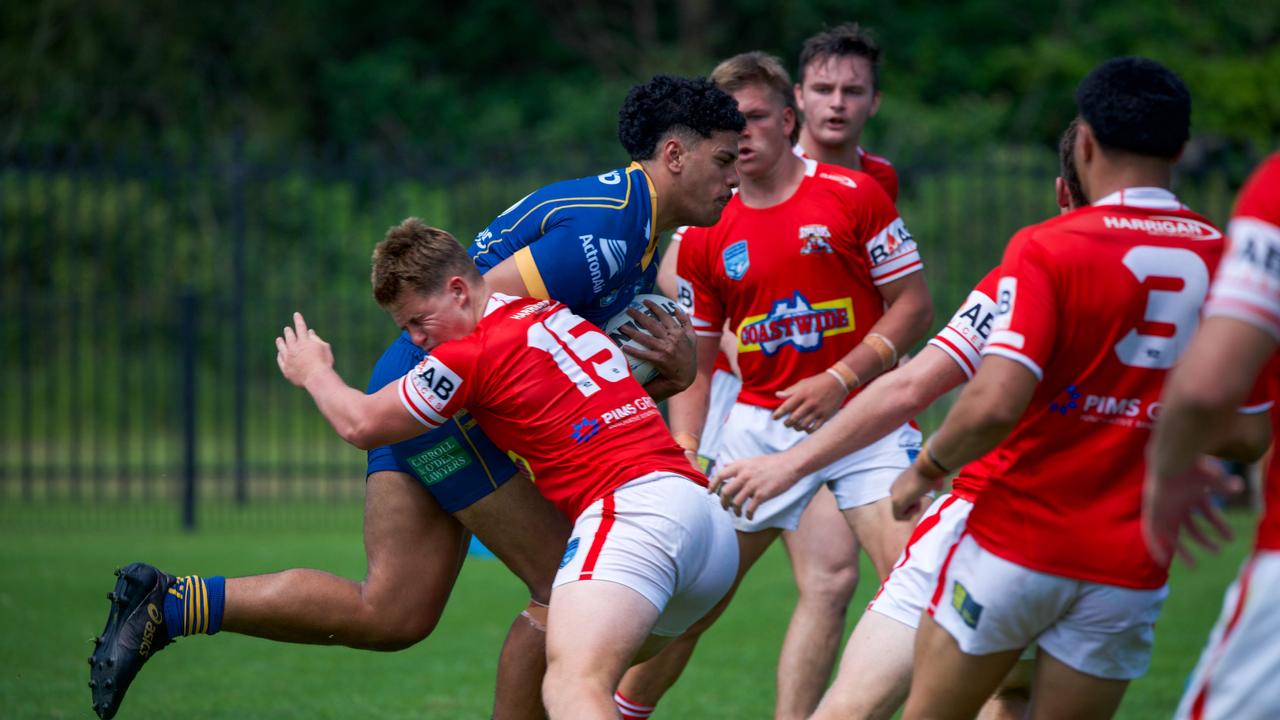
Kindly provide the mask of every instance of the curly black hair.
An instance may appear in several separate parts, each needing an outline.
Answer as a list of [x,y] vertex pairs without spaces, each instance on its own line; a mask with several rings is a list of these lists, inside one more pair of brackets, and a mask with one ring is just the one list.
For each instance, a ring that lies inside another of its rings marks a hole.
[[1110,59],[1092,71],[1080,82],[1075,97],[1080,115],[1103,147],[1148,156],[1169,159],[1175,159],[1189,138],[1191,99],[1187,87],[1175,73],[1161,63],[1147,58],[1127,56]]
[[745,126],[745,119],[739,111],[735,100],[706,78],[683,78],[659,74],[646,83],[634,86],[629,92],[619,111],[618,138],[633,160],[647,160],[653,158],[660,140],[673,130],[686,130],[708,139],[713,132],[724,131],[741,132]]

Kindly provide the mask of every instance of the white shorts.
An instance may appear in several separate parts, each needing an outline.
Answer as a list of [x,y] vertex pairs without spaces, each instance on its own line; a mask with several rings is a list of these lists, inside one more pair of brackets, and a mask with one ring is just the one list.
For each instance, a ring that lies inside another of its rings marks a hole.
[[1168,591],[1167,585],[1157,589],[1141,590],[1069,578],[1035,571],[1004,559],[982,548],[970,535],[966,534],[949,550],[927,611],[958,643],[963,652],[976,656],[1023,648],[1036,640],[1041,650],[1081,673],[1108,679],[1131,680],[1144,674],[1150,664],[1154,625]]
[[592,504],[577,518],[553,587],[581,580],[602,580],[621,584],[641,594],[659,610],[659,617],[652,634],[677,637],[714,607],[731,587],[738,568],[738,544],[727,511],[701,486],[682,476],[668,473],[652,473],[631,481]]
[[928,605],[937,585],[938,574],[947,554],[963,534],[973,504],[955,495],[945,494],[932,502],[914,530],[897,562],[868,606],[869,610],[885,615],[912,628],[917,628],[922,613]]
[[742,385],[741,380],[731,372],[723,370],[715,370],[711,380],[708,411],[700,439],[699,456],[704,460],[706,472],[709,478],[715,472],[715,459],[718,452],[724,426],[730,412],[736,401]]
[[1280,598],[1280,551],[1258,551],[1244,563],[1237,579],[1227,591],[1220,617],[1201,656],[1175,716],[1179,719],[1271,718],[1280,716],[1280,641],[1280,610],[1276,603]]
[[[879,440],[803,478],[784,493],[763,503],[755,512],[752,520],[733,515],[735,529],[749,533],[770,528],[795,530],[806,507],[822,485],[830,486],[841,510],[865,505],[888,497],[891,484],[912,462],[920,447],[921,433],[908,423]],[[736,402],[725,424],[716,464],[722,467],[732,461],[755,456],[783,452],[809,437],[809,433],[785,427],[783,420],[772,420],[772,410]]]

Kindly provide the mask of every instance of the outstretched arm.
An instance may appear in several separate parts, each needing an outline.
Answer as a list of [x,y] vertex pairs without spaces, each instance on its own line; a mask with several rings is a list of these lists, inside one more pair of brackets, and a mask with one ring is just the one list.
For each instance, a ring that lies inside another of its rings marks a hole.
[[810,437],[782,453],[739,460],[720,469],[711,482],[711,492],[719,490],[723,504],[751,517],[760,504],[783,493],[803,477],[874,442],[900,426],[967,379],[961,367],[942,350],[929,346],[904,366],[871,384]]

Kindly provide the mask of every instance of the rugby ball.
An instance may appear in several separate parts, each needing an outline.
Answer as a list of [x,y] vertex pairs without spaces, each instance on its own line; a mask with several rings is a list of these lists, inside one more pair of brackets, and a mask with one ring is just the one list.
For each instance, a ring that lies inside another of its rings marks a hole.
[[[609,320],[604,329],[609,338],[620,347],[632,347],[638,349],[646,349],[645,347],[622,332],[623,327],[629,326],[641,332],[646,332],[630,316],[624,309]],[[674,301],[660,294],[638,294],[628,306],[654,318],[652,313],[644,303],[646,299],[650,300],[674,317],[678,306]],[[632,374],[642,385],[653,379],[658,373],[656,368],[648,361],[630,355],[626,355]]]

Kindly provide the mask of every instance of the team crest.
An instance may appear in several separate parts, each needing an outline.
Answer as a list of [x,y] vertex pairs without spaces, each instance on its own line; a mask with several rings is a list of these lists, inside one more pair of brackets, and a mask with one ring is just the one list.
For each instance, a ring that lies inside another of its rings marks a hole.
[[834,253],[830,243],[831,232],[827,226],[819,224],[801,226],[799,230],[799,238],[804,241],[800,251],[802,255],[818,253]]
[[725,248],[722,255],[726,274],[733,280],[742,280],[750,265],[747,242],[745,239],[736,242]]

